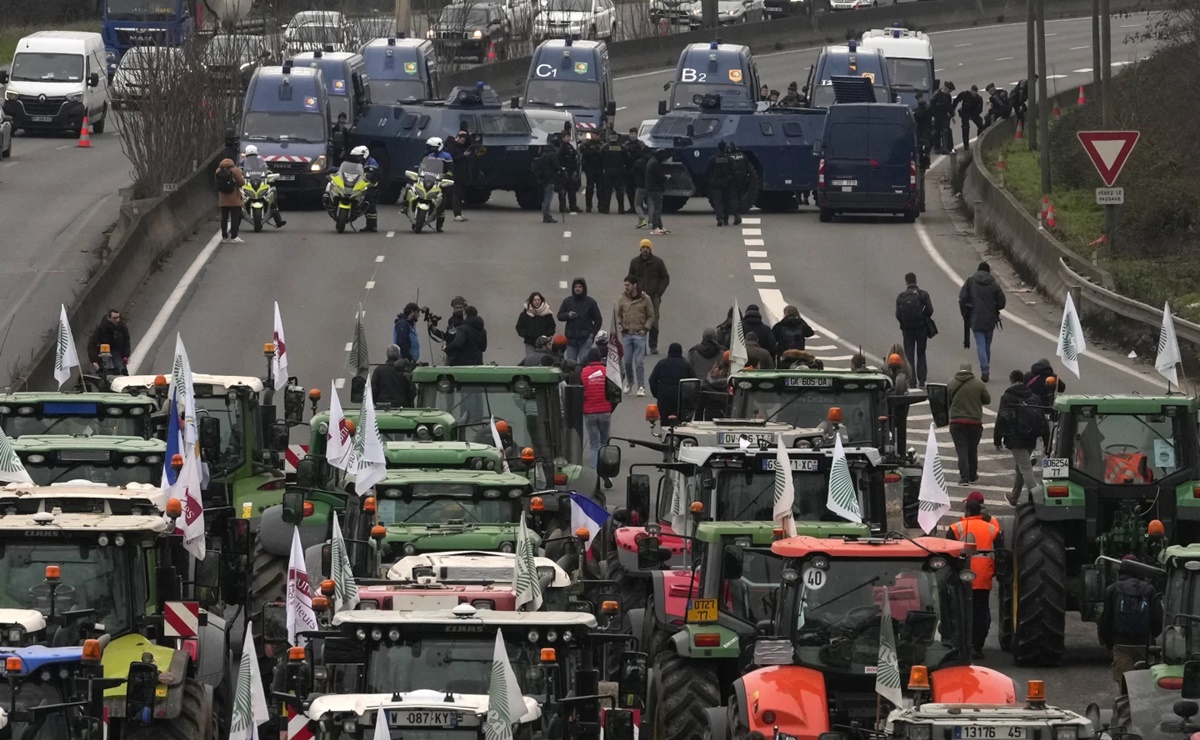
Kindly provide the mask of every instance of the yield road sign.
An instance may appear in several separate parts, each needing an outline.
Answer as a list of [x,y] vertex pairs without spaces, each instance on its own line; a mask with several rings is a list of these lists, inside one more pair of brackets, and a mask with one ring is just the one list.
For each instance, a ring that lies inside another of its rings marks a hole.
[[1112,187],[1140,137],[1140,131],[1079,131],[1077,136],[1106,186]]

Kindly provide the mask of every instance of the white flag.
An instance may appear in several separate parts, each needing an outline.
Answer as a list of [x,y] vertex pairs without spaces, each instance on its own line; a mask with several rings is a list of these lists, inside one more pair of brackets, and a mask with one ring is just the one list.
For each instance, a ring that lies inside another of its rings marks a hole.
[[60,318],[56,346],[54,376],[60,389],[70,379],[71,369],[80,365],[74,340],[69,323],[65,306],[60,304]]
[[498,630],[491,672],[488,709],[484,727],[485,740],[513,740],[512,725],[520,721],[525,712],[524,700],[514,672],[508,657],[502,631]]
[[734,373],[743,369],[749,360],[746,346],[744,328],[738,303],[735,298],[731,320],[730,372]]
[[232,713],[229,735],[229,740],[251,740],[257,737],[257,728],[269,718],[268,707],[259,670],[253,638],[251,623],[246,623],[245,640],[234,690]]
[[836,436],[829,482],[826,506],[829,510],[849,521],[856,523],[862,523],[861,509],[859,505],[858,496],[843,447],[840,435]]
[[927,536],[936,528],[942,517],[951,510],[951,502],[946,489],[946,482],[936,440],[936,425],[931,422],[928,437],[918,498],[918,523]]
[[373,740],[392,740],[387,717],[387,709],[380,707],[377,714],[376,724],[373,735]]
[[775,470],[773,521],[784,529],[785,537],[795,537],[797,532],[793,514],[793,510],[795,503],[795,491],[791,468],[790,459],[784,445],[782,433],[777,437],[777,445]]
[[188,356],[180,334],[177,333],[177,341],[170,382],[169,395],[177,400],[182,410],[182,418],[181,432],[185,448],[198,445],[198,435],[196,417],[196,408],[192,373]]
[[336,385],[332,383],[328,427],[326,433],[326,458],[330,465],[345,472],[349,472],[349,466],[353,444],[353,436],[350,432],[342,407]]
[[[198,560],[204,560],[206,553],[206,536],[200,467],[201,463],[192,446],[185,446],[182,453],[183,463],[174,483],[169,486],[169,497],[178,499],[183,507],[182,522],[176,522],[177,529],[182,533],[184,548]],[[175,412],[173,404],[170,409]]]
[[331,575],[335,584],[335,607],[337,612],[354,610],[359,603],[358,589],[348,551],[340,525],[337,513],[334,511],[332,527],[331,562]]
[[1165,302],[1162,323],[1159,336],[1155,366],[1156,370],[1170,383],[1175,386],[1179,386],[1176,366],[1181,360],[1172,314],[1170,309],[1169,302]]
[[500,452],[503,472],[507,473],[511,472],[505,452],[505,447],[501,438],[494,415],[490,419],[490,427],[494,443],[499,452]]
[[879,648],[876,675],[876,692],[895,707],[901,707],[903,698],[893,622],[888,594],[888,590],[885,585],[882,589],[882,609]]
[[369,492],[376,483],[386,477],[386,459],[374,409],[371,385],[367,383],[354,439],[348,472],[355,474],[355,493],[361,496]]
[[316,631],[318,627],[312,601],[312,596],[303,549],[297,526],[293,530],[293,537],[289,561],[286,592],[287,625],[290,645],[303,647],[309,639],[298,634],[307,631]]
[[16,483],[32,485],[34,483],[12,445],[10,440],[4,432],[0,429],[0,483]]
[[288,378],[288,359],[285,335],[278,303],[274,302],[274,353],[271,363],[275,390],[282,390],[286,387]]
[[1079,318],[1071,295],[1067,293],[1060,330],[1056,355],[1062,359],[1064,366],[1072,371],[1076,376],[1080,377],[1078,360],[1086,351],[1086,342],[1084,338]]
[[528,611],[536,611],[541,608],[543,602],[541,586],[536,566],[536,546],[528,528],[524,517],[522,515],[519,525],[515,551],[514,574],[514,588],[516,596],[516,610],[521,611],[523,606],[528,605]]
[[611,328],[608,341],[606,359],[606,379],[610,380],[618,386],[623,395],[624,392],[623,366],[621,360],[622,344],[620,332],[618,328],[616,307],[615,302],[612,309]]

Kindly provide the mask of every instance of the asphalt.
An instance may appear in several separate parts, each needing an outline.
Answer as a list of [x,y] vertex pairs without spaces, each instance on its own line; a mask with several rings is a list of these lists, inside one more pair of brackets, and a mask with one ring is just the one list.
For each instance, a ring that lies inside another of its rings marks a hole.
[[[468,223],[447,222],[446,234],[413,235],[394,207],[381,208],[380,234],[336,234],[329,218],[321,211],[288,213],[284,229],[244,234],[245,244],[216,244],[211,261],[194,262],[211,244],[205,240],[186,243],[139,295],[129,312],[141,372],[165,372],[170,366],[176,331],[184,337],[195,370],[216,373],[262,373],[262,344],[271,338],[272,303],[278,300],[287,332],[291,371],[326,393],[331,380],[347,378],[346,358],[356,310],[362,306],[375,360],[390,340],[393,316],[407,301],[416,300],[447,316],[450,297],[461,294],[478,307],[490,330],[486,360],[512,363],[524,354],[513,328],[525,296],[538,289],[557,305],[573,276],[585,276],[607,317],[643,231],[635,230],[632,217],[582,215],[544,226],[538,214],[518,211],[510,194],[499,193],[487,207],[468,212]],[[958,343],[957,290],[982,257],[990,260],[1010,299],[1003,331],[996,334],[991,387],[995,409],[1009,368],[1026,368],[1041,356],[1053,358],[1060,311],[1021,285],[1010,269],[946,209],[955,203],[940,181],[947,168],[941,162],[928,174],[929,210],[915,226],[886,219],[861,218],[820,225],[812,208],[789,214],[751,214],[741,228],[716,228],[697,203],[665,219],[671,234],[654,238],[654,249],[669,265],[673,282],[664,299],[662,350],[672,341],[687,347],[698,341],[703,328],[720,322],[732,301],[761,304],[773,320],[789,302],[820,329],[810,345],[833,366],[840,366],[859,347],[878,358],[899,336],[893,316],[894,299],[910,269],[931,294],[943,334],[930,343],[931,380],[947,380],[961,362],[977,360]],[[1024,26],[1002,25],[933,35],[940,75],[962,86],[993,81],[1006,87],[1024,77]],[[1010,672],[1018,680],[1045,678],[1051,701],[1080,711],[1092,700],[1106,706],[1115,692],[1092,626],[1070,622],[1068,666],[1042,671],[1014,670],[992,640],[986,663]],[[1088,349],[1079,379],[1066,375],[1069,390],[1085,392],[1149,392],[1163,385],[1125,357],[1126,349]],[[1048,50],[1056,85],[1062,90],[1090,81],[1090,25],[1086,20],[1048,23]],[[622,77],[615,85],[621,127],[653,116],[667,72]],[[758,56],[759,74],[777,89],[806,76],[816,49]],[[1010,484],[1008,455],[986,446],[981,485],[993,514],[1005,513],[1002,492]],[[615,414],[614,435],[645,437],[640,399],[628,399]],[[1117,43],[1132,30],[1133,20],[1116,20],[1112,27]],[[946,468],[955,466],[947,434],[940,435]],[[1115,59],[1132,59],[1137,50],[1121,45]],[[152,322],[162,329],[151,342],[143,339]],[[165,302],[179,305],[154,321]],[[959,499],[970,489],[953,487],[951,497]],[[186,272],[195,279],[180,287]]]

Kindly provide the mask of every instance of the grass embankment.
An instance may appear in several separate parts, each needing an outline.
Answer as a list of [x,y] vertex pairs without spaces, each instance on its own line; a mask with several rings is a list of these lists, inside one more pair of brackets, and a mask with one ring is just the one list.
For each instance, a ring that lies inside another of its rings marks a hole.
[[101,26],[100,21],[81,21],[53,26],[26,26],[0,27],[0,66],[6,66],[11,63],[17,43],[21,38],[37,31],[46,30],[60,30],[100,32]]

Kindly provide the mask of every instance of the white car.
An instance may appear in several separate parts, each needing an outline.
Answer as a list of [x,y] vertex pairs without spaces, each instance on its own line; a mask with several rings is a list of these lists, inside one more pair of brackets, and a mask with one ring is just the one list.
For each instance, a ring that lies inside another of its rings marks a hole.
[[353,30],[342,13],[334,11],[303,11],[296,14],[283,28],[284,56],[293,56],[308,51],[322,50],[329,46],[333,46],[333,51],[348,51],[347,45]]
[[878,0],[829,0],[829,6],[831,11],[846,10],[850,10],[878,6]]
[[154,86],[154,79],[168,73],[183,63],[184,58],[182,49],[177,47],[140,46],[131,48],[123,55],[112,81],[112,108],[117,109],[136,108],[140,99],[146,96],[147,90]]
[[562,38],[573,36],[592,40],[601,39],[610,41],[614,38],[617,26],[615,5],[612,0],[544,0],[540,12],[534,20],[534,37],[539,41],[548,38]]

